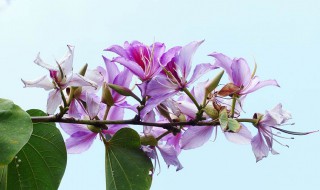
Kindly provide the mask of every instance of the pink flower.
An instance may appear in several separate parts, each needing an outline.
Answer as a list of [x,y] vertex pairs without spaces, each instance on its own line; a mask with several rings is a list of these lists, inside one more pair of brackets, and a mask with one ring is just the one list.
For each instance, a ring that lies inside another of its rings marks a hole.
[[[291,119],[291,114],[286,111],[282,109],[282,105],[278,104],[277,106],[269,111],[266,111],[265,115],[263,116],[262,117],[257,125],[258,131],[257,135],[252,138],[251,143],[253,152],[256,158],[257,162],[268,156],[269,151],[273,154],[280,154],[273,149],[273,141],[277,142],[282,145],[279,141],[274,138],[275,137],[286,138],[286,137],[279,136],[279,133],[280,132],[282,132],[293,135],[305,135],[315,132],[296,132],[285,130],[278,127],[285,123],[290,119]],[[280,131],[276,133],[273,132],[272,129]]]
[[238,58],[231,59],[225,55],[220,53],[213,53],[208,55],[211,56],[215,58],[216,59],[215,66],[223,68],[227,73],[231,82],[235,85],[240,88],[240,91],[236,93],[240,95],[245,95],[255,91],[263,87],[271,85],[280,87],[279,86],[276,80],[272,80],[260,81],[259,77],[257,76],[251,76],[255,73],[251,73],[250,69],[245,59],[241,58],[237,59]]
[[197,49],[203,42],[203,41],[198,42],[194,41],[181,48],[182,47],[176,47],[172,48],[161,57],[161,61],[165,67],[165,72],[151,80],[147,87],[147,95],[151,97],[147,102],[144,108],[141,112],[141,117],[143,117],[155,107],[159,104],[166,99],[171,97],[180,91],[187,87],[194,82],[204,74],[209,71],[216,68],[210,64],[200,64],[196,66],[192,76],[189,80],[187,79],[190,73],[191,69],[191,61],[194,54]]

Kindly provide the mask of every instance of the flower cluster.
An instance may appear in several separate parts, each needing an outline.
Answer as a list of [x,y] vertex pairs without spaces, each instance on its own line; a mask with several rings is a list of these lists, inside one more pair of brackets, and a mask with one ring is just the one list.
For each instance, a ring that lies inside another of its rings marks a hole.
[[[242,113],[243,101],[248,95],[265,86],[279,86],[275,80],[262,80],[255,75],[256,67],[252,73],[245,59],[241,58],[232,59],[222,53],[212,53],[208,55],[214,58],[212,63],[193,64],[192,58],[203,41],[195,41],[183,46],[177,46],[166,50],[165,44],[156,42],[149,46],[137,41],[125,42],[123,46],[114,45],[104,50],[115,54],[114,58],[103,57],[104,65],[93,70],[87,69],[87,65],[78,73],[73,72],[73,66],[74,46],[68,46],[68,51],[66,56],[54,66],[47,64],[38,56],[34,62],[38,65],[49,70],[49,75],[33,81],[21,80],[26,87],[38,87],[50,90],[47,106],[47,113],[51,115],[55,114],[59,108],[56,118],[72,118],[81,120],[100,121],[120,121],[105,125],[100,123],[96,125],[60,123],[61,128],[70,136],[66,141],[68,153],[80,153],[87,150],[97,136],[104,140],[111,138],[120,128],[129,127],[134,123],[143,125],[143,131],[141,135],[141,149],[151,158],[157,160],[159,151],[168,166],[173,165],[178,170],[183,168],[178,158],[181,151],[199,147],[206,143],[219,128],[229,141],[240,144],[250,144],[257,161],[267,156],[269,151],[273,154],[277,154],[273,147],[273,142],[281,143],[273,137],[280,137],[279,132],[295,135],[302,135],[309,134],[289,131],[281,128],[292,116],[283,109],[281,103],[263,115],[257,113],[251,118],[240,118]],[[220,71],[214,78],[211,73],[208,81],[195,83],[199,78],[206,73]],[[126,109],[136,112],[136,117],[131,120],[123,120]],[[254,137],[244,123],[250,123],[257,129],[257,133]],[[221,85],[220,81],[225,72],[230,80],[227,84]],[[127,96],[135,99],[138,103],[127,102]],[[136,84],[131,83],[135,77],[141,81]],[[138,90],[131,90],[137,86]],[[122,65],[122,71],[118,65]]]

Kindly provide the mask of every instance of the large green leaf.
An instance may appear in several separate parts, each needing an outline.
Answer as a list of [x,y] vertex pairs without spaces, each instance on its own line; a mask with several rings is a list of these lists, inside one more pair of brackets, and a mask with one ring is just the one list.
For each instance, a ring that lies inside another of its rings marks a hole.
[[151,161],[140,148],[140,138],[138,134],[135,130],[128,128],[123,128],[116,133],[109,142],[106,143],[106,190],[149,190],[152,182],[152,175],[151,175],[153,168]]
[[7,167],[6,165],[4,166],[0,166],[0,189],[2,190],[6,190],[7,188]]
[[0,152],[1,150],[0,157],[0,166],[9,164],[13,159],[14,157],[28,141],[31,135],[32,131],[32,122],[29,115],[18,106],[13,103],[12,101],[4,99],[0,99]]
[[[67,157],[65,145],[61,133],[56,127],[54,123],[34,123],[33,128],[33,132],[29,141],[28,142],[15,157],[13,161],[9,164],[7,176],[8,184],[7,190],[54,190],[58,189],[61,180],[65,170]],[[43,116],[46,114],[39,110],[29,110],[28,113],[32,116]]]

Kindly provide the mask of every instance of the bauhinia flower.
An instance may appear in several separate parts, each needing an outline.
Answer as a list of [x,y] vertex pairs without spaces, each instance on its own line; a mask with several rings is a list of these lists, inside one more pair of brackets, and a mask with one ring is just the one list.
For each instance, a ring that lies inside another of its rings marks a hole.
[[165,50],[165,44],[157,42],[149,46],[143,44],[137,41],[133,41],[132,43],[125,42],[123,47],[118,45],[114,45],[104,50],[107,51],[114,52],[120,56],[115,58],[113,61],[119,63],[130,70],[134,74],[142,81],[147,81],[151,79],[157,75],[162,69],[160,62],[160,58]]
[[[59,123],[61,127],[66,133],[71,136],[66,140],[66,146],[68,153],[75,154],[81,153],[89,149],[97,135],[100,133],[104,135],[109,134],[110,136],[114,135],[117,131],[126,126],[122,125],[109,125],[107,130],[96,127],[96,126],[80,124]],[[100,98],[93,94],[87,94],[86,105],[86,109],[82,111],[81,119],[88,119],[93,120],[97,117],[102,118],[105,112],[106,106],[100,103]],[[106,119],[111,120],[122,120],[124,115],[124,109],[114,106],[109,109],[109,111]]]
[[[197,148],[205,144],[211,137],[214,132],[214,128],[217,134],[217,126],[184,126],[188,129],[183,133],[181,140],[181,148],[186,150],[191,149]],[[251,132],[244,125],[240,123],[241,127],[237,133],[224,131],[223,132],[227,140],[234,143],[239,144],[249,144],[252,138]],[[197,108],[188,96],[184,95],[177,101],[179,109],[186,115],[191,119],[196,119]],[[205,92],[205,88],[206,82],[200,83],[192,89],[191,93],[199,103],[203,99]],[[209,115],[203,114],[207,121],[210,121]],[[211,103],[213,102],[209,102],[209,104]]]
[[[259,121],[256,127],[257,127],[258,131],[257,135],[253,137],[251,143],[253,152],[256,158],[257,162],[268,156],[269,150],[273,154],[280,154],[273,149],[273,143],[274,141],[282,145],[279,141],[273,137],[287,138],[279,135],[279,131],[285,133],[292,135],[307,135],[316,131],[308,132],[296,132],[285,130],[280,128],[280,126],[286,123],[291,118],[291,114],[283,109],[281,104],[279,104],[269,111],[266,111],[265,115],[255,114],[255,116]],[[278,132],[274,134],[273,130],[277,130]],[[283,145],[287,147],[288,145]]]
[[269,80],[261,81],[258,76],[255,76],[255,70],[252,74],[250,70],[250,69],[245,59],[241,58],[236,58],[232,59],[221,53],[212,53],[208,55],[211,56],[215,58],[216,59],[215,66],[220,67],[224,69],[228,75],[231,82],[239,88],[239,89],[236,93],[239,95],[245,95],[255,91],[263,87],[271,85],[274,86],[279,86],[276,80]]
[[162,74],[156,77],[148,83],[147,91],[147,95],[151,97],[147,102],[144,108],[141,112],[141,117],[142,117],[163,101],[166,99],[171,97],[180,91],[187,87],[194,82],[204,74],[209,71],[216,68],[214,66],[208,63],[200,64],[196,66],[194,71],[190,79],[187,79],[191,71],[191,61],[194,54],[197,49],[202,43],[203,41],[199,42],[195,41],[190,43],[183,47],[175,47],[169,50],[161,57],[161,61],[163,65],[166,65]]
[[26,88],[27,87],[37,87],[42,88],[46,90],[53,90],[49,94],[47,105],[47,114],[54,114],[57,108],[62,102],[62,94],[64,89],[71,86],[75,87],[82,86],[92,86],[97,88],[97,84],[91,80],[87,79],[79,74],[73,72],[73,62],[74,46],[68,45],[68,51],[65,57],[61,61],[57,61],[57,65],[53,66],[46,63],[40,58],[40,52],[34,62],[38,65],[48,70],[50,74],[51,80],[46,75],[36,80],[32,81],[22,80]]

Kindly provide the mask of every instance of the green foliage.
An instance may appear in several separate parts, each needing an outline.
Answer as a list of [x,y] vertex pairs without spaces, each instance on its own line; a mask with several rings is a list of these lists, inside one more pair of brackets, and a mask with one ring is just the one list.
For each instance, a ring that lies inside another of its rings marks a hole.
[[[33,123],[33,132],[29,141],[28,142],[15,157],[13,161],[9,164],[6,172],[7,176],[7,180],[6,182],[4,177],[1,178],[1,167],[0,170],[0,187],[6,183],[8,188],[3,190],[14,190],[18,189],[25,190],[57,190],[65,170],[66,166],[67,157],[65,145],[61,133],[56,127],[54,123]],[[32,116],[43,116],[46,114],[39,110],[29,110],[28,113]]]
[[106,147],[106,161],[105,159],[106,167],[106,190],[149,190],[152,182],[152,173],[153,167],[151,161],[140,148],[141,144],[139,135],[135,130],[128,128],[123,128],[114,135],[111,140],[105,143]]
[[227,130],[228,122],[228,114],[226,109],[222,109],[221,111],[220,109],[219,115],[219,119],[220,125],[223,131],[226,131]]
[[8,164],[12,161],[14,157],[28,141],[31,135],[32,131],[32,122],[29,115],[23,110],[19,106],[15,105],[12,101],[4,99],[0,99],[0,151],[1,149],[0,158],[0,167]]

